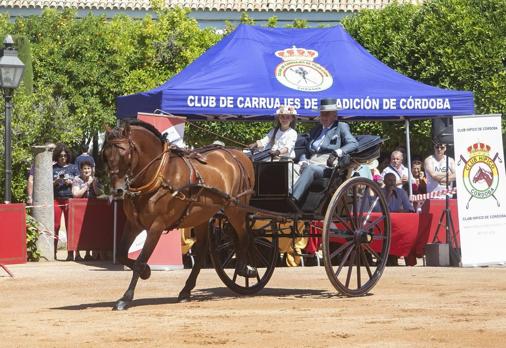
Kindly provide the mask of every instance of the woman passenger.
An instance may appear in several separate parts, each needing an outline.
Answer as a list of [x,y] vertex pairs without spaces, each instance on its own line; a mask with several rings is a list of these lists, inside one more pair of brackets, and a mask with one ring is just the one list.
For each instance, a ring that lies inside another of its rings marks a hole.
[[[298,113],[293,106],[289,106],[281,105],[279,109],[276,112],[276,118],[274,122],[274,127],[261,139],[250,145],[251,149],[257,148],[262,151],[268,150],[272,158],[280,158],[295,159],[295,143],[297,139],[297,133],[295,130],[295,117]],[[270,160],[269,158],[265,160]]]

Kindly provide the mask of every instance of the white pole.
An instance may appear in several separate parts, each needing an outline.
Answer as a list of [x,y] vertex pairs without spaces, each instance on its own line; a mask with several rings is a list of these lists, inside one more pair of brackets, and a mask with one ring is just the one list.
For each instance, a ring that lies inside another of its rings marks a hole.
[[411,164],[411,160],[410,139],[410,124],[409,119],[405,119],[406,138],[406,142],[407,162],[408,174],[409,194],[410,197],[413,194],[412,189],[412,181]]
[[117,231],[117,202],[115,199],[113,202],[113,264],[116,264],[116,259]]

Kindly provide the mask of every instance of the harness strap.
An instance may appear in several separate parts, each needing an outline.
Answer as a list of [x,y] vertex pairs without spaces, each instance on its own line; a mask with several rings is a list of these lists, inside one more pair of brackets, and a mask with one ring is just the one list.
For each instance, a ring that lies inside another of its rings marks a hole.
[[138,173],[136,175],[130,182],[134,182],[140,175],[143,172],[153,163],[161,156],[161,160],[156,172],[154,176],[151,181],[146,184],[139,187],[133,187],[129,186],[128,191],[134,194],[143,194],[152,192],[158,189],[161,185],[164,180],[163,173],[164,169],[168,162],[170,157],[170,150],[167,143],[164,143],[164,147],[162,153],[156,157]]

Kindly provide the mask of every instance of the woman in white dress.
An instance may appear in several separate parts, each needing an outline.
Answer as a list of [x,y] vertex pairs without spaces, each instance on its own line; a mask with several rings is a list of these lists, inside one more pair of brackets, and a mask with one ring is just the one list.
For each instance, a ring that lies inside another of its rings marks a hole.
[[[279,158],[291,159],[295,158],[295,153],[294,149],[297,138],[297,133],[295,130],[295,117],[297,113],[296,109],[292,106],[281,105],[279,109],[276,112],[276,117],[274,127],[261,139],[250,145],[250,148],[255,148],[261,151],[265,151],[269,150],[271,157],[276,159]],[[271,160],[268,158],[264,160]]]

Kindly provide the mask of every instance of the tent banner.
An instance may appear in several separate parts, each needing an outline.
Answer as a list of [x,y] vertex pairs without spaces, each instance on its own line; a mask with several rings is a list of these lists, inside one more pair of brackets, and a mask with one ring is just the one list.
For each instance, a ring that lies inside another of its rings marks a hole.
[[144,92],[118,97],[116,101],[118,118],[132,117],[139,112],[152,112],[159,110],[172,115],[183,115],[192,120],[223,118],[230,119],[271,120],[280,104],[296,107],[299,117],[313,118],[319,115],[319,100],[326,98],[336,98],[340,115],[345,118],[380,119],[443,117],[474,114],[474,98],[472,92],[443,89],[416,81],[392,69],[374,57],[349,35],[341,25],[327,28],[270,28],[241,25],[209,49],[184,69],[160,86]]
[[506,260],[506,231],[504,227],[506,223],[506,180],[500,115],[461,116],[453,118],[454,138],[456,166],[456,177],[458,192],[458,208],[462,261],[462,266],[476,266],[494,264],[504,264]]
[[138,113],[136,118],[152,125],[163,134],[166,134],[167,139],[170,143],[181,147],[185,146],[183,141],[184,137],[184,133],[185,125],[186,118],[178,116],[170,116],[157,114],[145,113]]

